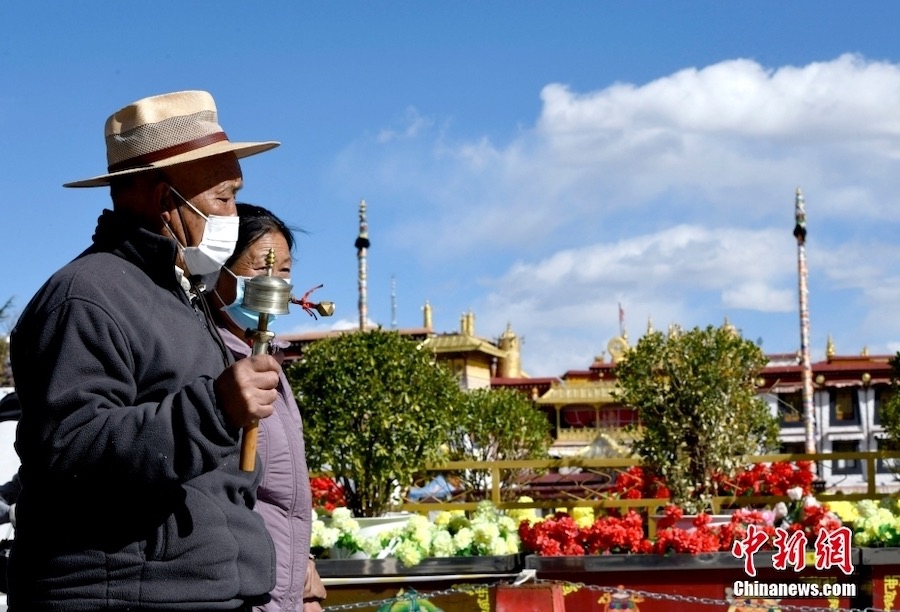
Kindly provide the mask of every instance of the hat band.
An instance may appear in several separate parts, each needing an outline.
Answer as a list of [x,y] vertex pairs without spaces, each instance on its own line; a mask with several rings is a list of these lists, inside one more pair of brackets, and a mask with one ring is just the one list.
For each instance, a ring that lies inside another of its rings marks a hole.
[[185,153],[219,142],[228,140],[227,135],[222,131],[211,134],[169,147],[125,160],[108,166],[108,172],[112,172],[144,166]]

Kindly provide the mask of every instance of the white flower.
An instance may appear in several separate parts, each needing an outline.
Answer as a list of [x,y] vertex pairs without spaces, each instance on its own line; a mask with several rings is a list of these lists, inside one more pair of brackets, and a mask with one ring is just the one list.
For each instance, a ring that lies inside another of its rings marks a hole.
[[[403,525],[363,541],[353,530],[352,535],[344,531],[339,533],[337,546],[350,539],[356,542],[355,548],[361,549],[371,558],[395,557],[407,567],[420,563],[425,557],[451,557],[463,555],[502,555],[518,553],[521,545],[518,533],[518,523],[507,514],[497,511],[490,502],[481,502],[471,518],[461,511],[436,513],[434,522],[429,521],[426,515],[412,514]],[[348,512],[340,512],[333,515],[331,525],[335,530],[339,525],[349,530],[359,528]]]
[[517,532],[513,532],[506,535],[503,539],[505,546],[505,551],[498,554],[517,554],[519,551],[521,543],[520,538]]
[[496,554],[492,552],[494,545],[502,536],[497,524],[481,522],[472,526],[473,540],[474,545],[471,554],[476,555],[485,555]]
[[317,520],[312,523],[311,542],[310,547],[328,549],[334,546],[339,535],[339,530],[326,527],[321,520]]
[[809,496],[804,499],[804,508],[810,508],[817,507],[820,505],[816,499],[812,496]]
[[803,496],[803,491],[802,487],[797,486],[787,490],[787,496],[793,501],[799,501]]
[[468,548],[472,544],[473,538],[473,531],[469,528],[462,528],[454,537],[454,542],[456,545],[458,550],[463,550]]
[[773,508],[773,512],[775,520],[778,520],[787,516],[788,512],[788,508],[784,502],[778,502]]
[[442,530],[436,533],[432,542],[432,556],[439,557],[454,557],[457,551],[453,538],[448,531]]
[[374,537],[366,538],[361,542],[357,542],[363,552],[370,558],[377,558],[384,548],[390,544],[390,542],[384,543],[382,539],[376,536]]
[[510,516],[502,515],[497,519],[499,528],[504,532],[509,533],[517,533],[518,525]]
[[351,510],[345,507],[335,508],[332,514],[331,525],[336,529],[347,534],[356,534],[359,530],[359,524],[353,517]]
[[395,554],[404,566],[410,567],[416,565],[421,562],[423,555],[422,551],[416,543],[408,540],[404,540],[396,547]]

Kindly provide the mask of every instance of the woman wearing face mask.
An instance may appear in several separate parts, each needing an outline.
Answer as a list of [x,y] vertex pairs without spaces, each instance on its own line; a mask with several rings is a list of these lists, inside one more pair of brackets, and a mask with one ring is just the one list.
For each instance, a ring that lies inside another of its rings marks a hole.
[[[290,611],[319,612],[326,594],[309,553],[311,526],[311,496],[301,417],[286,377],[282,372],[278,389],[279,395],[272,416],[259,422],[257,449],[263,470],[256,509],[264,519],[276,547],[276,585],[272,593],[272,601],[266,606],[255,608],[259,612]],[[249,356],[252,350],[244,330],[258,328],[258,314],[241,307],[246,280],[266,272],[266,259],[270,249],[275,249],[275,263],[272,274],[289,281],[294,243],[292,231],[277,217],[265,208],[238,202],[237,209],[240,221],[236,246],[233,255],[226,261],[215,287],[208,295],[223,341],[237,359]],[[270,315],[270,324],[275,317]]]

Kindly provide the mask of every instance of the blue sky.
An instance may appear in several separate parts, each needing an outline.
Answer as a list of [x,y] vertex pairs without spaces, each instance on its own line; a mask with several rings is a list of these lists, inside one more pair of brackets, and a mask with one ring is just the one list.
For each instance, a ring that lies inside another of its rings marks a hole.
[[359,200],[366,199],[371,242],[368,260],[368,314],[375,324],[420,327],[425,300],[432,304],[437,331],[456,331],[463,311],[474,311],[476,333],[492,339],[510,325],[523,339],[523,365],[530,376],[552,376],[587,367],[618,331],[618,303],[632,344],[651,324],[656,328],[720,325],[727,319],[769,353],[795,352],[800,343],[793,195],[799,186],[807,202],[811,358],[822,359],[829,333],[841,354],[892,353],[900,349],[900,246],[900,44],[896,33],[900,4],[796,1],[716,2],[162,2],[3,3],[0,7],[0,170],[4,187],[1,300],[12,297],[18,311],[51,273],[88,245],[97,217],[109,204],[108,189],[64,190],[60,184],[104,172],[103,123],[112,111],[144,96],[185,89],[208,89],[216,99],[222,124],[232,140],[280,140],[282,147],[244,161],[244,200],[269,207],[294,226],[302,227],[293,279],[298,290],[324,282],[317,295],[337,302],[335,319],[315,321],[298,310],[277,322],[277,332],[319,330],[358,323],[356,238]]

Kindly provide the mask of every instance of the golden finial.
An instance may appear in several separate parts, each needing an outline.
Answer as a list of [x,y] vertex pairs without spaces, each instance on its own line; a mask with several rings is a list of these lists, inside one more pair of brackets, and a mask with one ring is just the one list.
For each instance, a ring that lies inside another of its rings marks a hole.
[[432,321],[432,308],[427,300],[426,301],[423,307],[423,315],[424,321],[423,321],[425,329],[432,329],[433,322]]
[[726,331],[734,335],[738,334],[737,333],[737,329],[730,323],[729,319],[726,315],[724,319],[723,327]]
[[835,356],[835,346],[831,334],[828,335],[826,350],[826,357],[830,359]]
[[861,352],[861,356],[868,357],[869,355],[869,350],[867,346],[864,346]]

